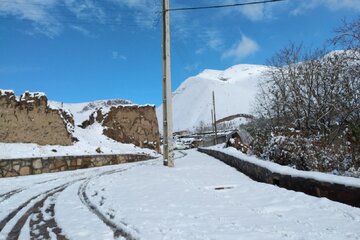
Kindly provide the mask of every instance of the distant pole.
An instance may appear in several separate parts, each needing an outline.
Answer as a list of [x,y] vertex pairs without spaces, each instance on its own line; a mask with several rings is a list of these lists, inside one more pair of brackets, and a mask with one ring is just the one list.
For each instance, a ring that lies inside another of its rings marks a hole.
[[172,142],[173,138],[172,119],[172,105],[171,82],[170,59],[170,27],[169,20],[170,22],[169,13],[169,0],[163,0],[163,62],[163,133],[164,139],[163,150],[164,158],[163,165],[170,167],[174,167],[173,156],[173,149]]
[[212,94],[213,102],[213,119],[214,123],[215,139],[215,146],[217,143],[217,130],[216,119],[216,115],[215,100],[215,95],[213,90]]
[[[215,137],[215,129],[214,120],[214,116],[213,109],[211,109],[211,122],[212,130]],[[215,145],[215,139],[214,137],[213,142]]]

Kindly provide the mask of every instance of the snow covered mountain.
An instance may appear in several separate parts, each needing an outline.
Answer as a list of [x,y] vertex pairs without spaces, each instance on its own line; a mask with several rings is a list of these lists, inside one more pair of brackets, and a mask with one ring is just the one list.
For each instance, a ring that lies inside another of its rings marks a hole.
[[73,115],[74,119],[75,125],[81,125],[83,121],[87,120],[92,113],[101,108],[104,113],[105,113],[109,111],[111,107],[115,107],[123,105],[130,105],[134,104],[130,101],[121,99],[114,99],[110,100],[99,100],[90,102],[78,103],[64,103],[53,101],[49,101],[49,104],[51,108],[56,109],[61,109],[67,111]]
[[[211,124],[212,95],[212,91],[215,91],[217,120],[231,115],[242,114],[247,114],[251,113],[251,106],[254,101],[258,82],[263,76],[268,67],[260,65],[254,65],[242,64],[233,66],[223,71],[215,70],[205,70],[199,74],[189,78],[184,81],[173,94],[173,107],[174,131],[189,130],[193,130],[202,122],[206,124]],[[162,104],[157,109],[157,116],[159,120],[159,124],[160,132],[162,129],[161,123],[162,115]]]

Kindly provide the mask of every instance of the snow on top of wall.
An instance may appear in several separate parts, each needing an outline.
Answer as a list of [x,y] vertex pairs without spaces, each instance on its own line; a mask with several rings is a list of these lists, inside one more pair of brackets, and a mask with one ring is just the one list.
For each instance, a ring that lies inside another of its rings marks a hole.
[[287,166],[283,166],[269,161],[262,160],[254,156],[250,156],[243,153],[231,147],[225,149],[222,144],[220,145],[213,146],[206,148],[213,150],[221,152],[233,156],[242,160],[259,166],[267,169],[272,172],[281,174],[286,175],[290,175],[293,177],[299,177],[303,178],[312,179],[319,181],[332,183],[345,185],[347,186],[360,187],[360,179],[355,178],[351,177],[339,176],[325,173],[309,171],[303,171],[292,168]]
[[15,91],[11,90],[0,89],[0,95],[14,94],[14,92]]
[[31,98],[37,98],[46,97],[46,94],[42,92],[33,92],[25,91],[20,97],[20,102],[23,99],[27,96]]
[[[12,90],[10,90],[0,89],[0,96],[11,95],[13,95],[15,97],[16,101],[25,101],[26,97],[29,98],[36,99],[40,99],[42,97],[46,97],[46,94],[42,92],[33,92],[25,91],[22,95],[18,96],[16,96],[14,91]],[[28,100],[31,101],[33,100]],[[10,98],[12,98],[11,96]]]

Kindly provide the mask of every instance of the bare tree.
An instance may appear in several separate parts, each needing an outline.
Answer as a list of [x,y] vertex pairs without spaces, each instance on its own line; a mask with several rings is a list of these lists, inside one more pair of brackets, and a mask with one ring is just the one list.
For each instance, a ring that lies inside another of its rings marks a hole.
[[350,22],[344,19],[341,26],[335,29],[335,37],[330,40],[330,42],[334,45],[340,46],[344,49],[348,50],[352,50],[353,53],[358,52],[355,54],[351,56],[358,60],[360,59],[359,53],[360,51],[360,16],[358,16],[354,21]]
[[[267,119],[271,135],[268,140],[269,144],[277,147],[282,146],[283,151],[272,151],[269,147],[270,156],[280,159],[280,163],[287,163],[292,158],[282,153],[287,152],[292,152],[295,159],[291,164],[295,164],[303,169],[319,168],[325,170],[332,168],[335,163],[328,160],[323,156],[328,155],[337,161],[348,156],[347,138],[349,126],[352,137],[356,135],[352,129],[359,125],[360,103],[359,105],[360,81],[357,71],[360,67],[359,62],[349,58],[347,51],[334,52],[327,54],[326,49],[309,50],[300,45],[291,44],[277,53],[269,62],[269,70],[267,75],[260,83],[260,90],[257,100],[257,111],[260,118]],[[319,163],[314,164],[309,161],[310,157],[315,158],[322,158],[329,166],[325,167]],[[359,154],[352,154],[352,161],[357,162]],[[340,145],[342,146],[338,153],[333,152]],[[284,138],[276,138],[276,136],[284,136],[288,138],[285,142]],[[271,140],[273,136],[276,140]],[[301,147],[295,145],[303,145]]]

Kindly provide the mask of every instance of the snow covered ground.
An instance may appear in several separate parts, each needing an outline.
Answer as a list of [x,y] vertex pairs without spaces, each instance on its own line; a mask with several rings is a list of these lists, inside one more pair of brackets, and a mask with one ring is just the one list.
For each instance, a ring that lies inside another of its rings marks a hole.
[[312,197],[302,193],[290,191],[271,185],[255,182],[234,169],[211,157],[193,150],[185,151],[185,157],[178,151],[174,168],[163,167],[160,159],[143,162],[68,172],[14,178],[0,179],[0,240],[8,237],[33,238],[42,236],[47,239],[55,239],[61,235],[71,239],[167,239],[327,239],[360,239],[360,209],[325,199]]
[[42,157],[59,156],[92,155],[97,155],[96,149],[100,147],[102,154],[147,154],[153,156],[159,155],[153,150],[138,147],[132,144],[128,144],[120,143],[103,135],[103,128],[99,123],[95,123],[85,129],[79,127],[75,127],[76,137],[80,140],[71,146],[49,145],[42,146],[37,144],[25,143],[0,143],[0,159],[10,159],[23,158]]

